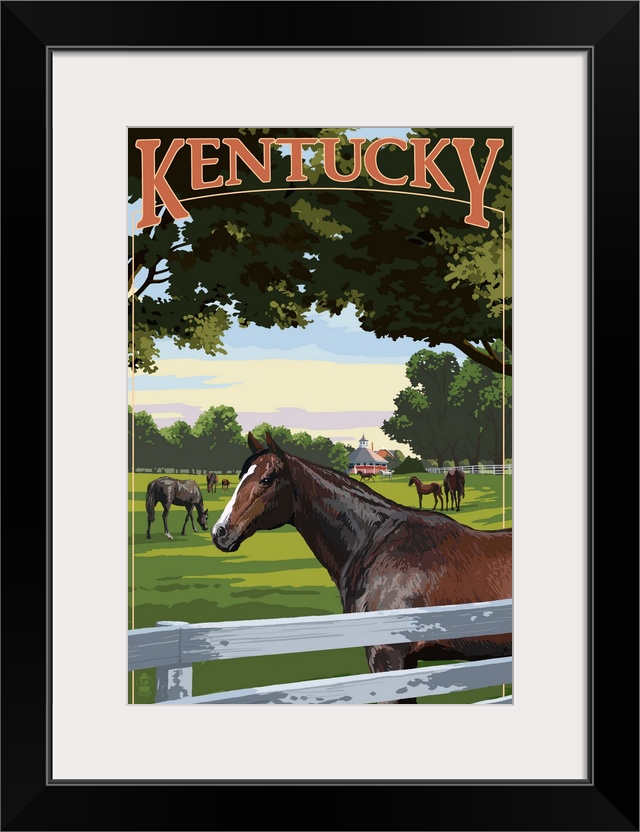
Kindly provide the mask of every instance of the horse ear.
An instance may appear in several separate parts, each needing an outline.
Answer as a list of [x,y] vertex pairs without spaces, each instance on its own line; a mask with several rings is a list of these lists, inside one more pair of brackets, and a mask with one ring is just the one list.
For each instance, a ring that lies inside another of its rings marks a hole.
[[269,432],[265,432],[265,437],[269,450],[283,460],[285,455],[281,448],[278,447],[274,440]]
[[260,450],[264,450],[264,445],[258,441],[254,435],[249,431],[247,438],[250,449],[255,453],[259,452]]

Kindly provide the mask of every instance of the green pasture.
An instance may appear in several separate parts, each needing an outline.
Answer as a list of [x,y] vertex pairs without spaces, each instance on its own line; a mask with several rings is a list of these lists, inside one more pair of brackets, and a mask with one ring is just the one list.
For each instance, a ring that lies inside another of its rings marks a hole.
[[[158,503],[150,541],[146,539],[147,520],[145,506],[146,486],[157,474],[138,474],[129,475],[130,523],[129,580],[129,628],[152,627],[159,619],[194,623],[342,613],[337,589],[299,534],[291,526],[258,533],[243,543],[238,552],[226,555],[213,547],[209,532],[232,495],[239,478],[235,474],[224,475],[232,482],[228,492],[207,493],[204,475],[175,475],[182,479],[193,478],[200,485],[209,514],[209,531],[201,530],[194,515],[196,533],[188,523],[185,536],[180,535],[186,513],[182,507],[173,506],[169,514],[169,530],[175,539],[169,541],[163,533],[162,508]],[[344,650],[204,662],[193,665],[193,694],[369,672],[363,647]],[[511,476],[466,475],[466,495],[459,513],[448,511],[456,520],[478,529],[497,529],[511,526]],[[414,487],[408,487],[409,475],[398,475],[393,481],[381,480],[370,484],[374,489],[395,502],[417,508],[418,498]],[[501,688],[424,698],[420,702],[470,702],[501,695]],[[129,702],[133,685],[136,704],[152,703],[155,689],[154,671],[150,668],[151,686],[135,684],[140,671],[129,675]],[[433,497],[423,497],[423,509],[433,509]],[[423,481],[442,481],[442,475],[423,475]],[[503,522],[503,487],[505,508]]]

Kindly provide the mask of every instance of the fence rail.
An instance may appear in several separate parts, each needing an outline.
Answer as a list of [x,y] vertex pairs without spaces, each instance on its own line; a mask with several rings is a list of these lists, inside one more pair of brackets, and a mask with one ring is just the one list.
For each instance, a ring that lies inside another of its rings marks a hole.
[[[491,464],[458,466],[466,473],[475,474],[512,474],[512,464],[508,463],[504,465],[495,465]],[[156,473],[198,475],[205,475],[208,469],[196,469],[165,467],[155,468],[135,467],[135,473]],[[349,468],[345,473],[355,476],[362,470],[363,473],[374,473],[378,474],[383,473],[379,466],[358,466],[358,471]],[[428,473],[445,473],[451,469],[452,465],[444,467],[430,467],[423,469]],[[219,474],[239,474],[239,469],[215,471]],[[388,470],[393,472],[393,468]]]
[[128,634],[129,671],[157,667],[156,703],[173,704],[255,703],[318,704],[377,702],[480,688],[511,682],[511,658],[497,659],[374,674],[368,674],[192,696],[192,666],[194,662],[369,646],[375,644],[393,644],[494,635],[510,633],[512,626],[512,600],[506,599],[493,602],[349,614],[197,624],[162,621],[156,627],[130,630]]
[[[491,464],[481,465],[477,465],[455,466],[468,474],[493,474],[495,475],[512,474],[512,463],[502,465],[495,465]],[[446,473],[451,470],[452,466],[446,467],[429,467],[424,470],[428,473]]]

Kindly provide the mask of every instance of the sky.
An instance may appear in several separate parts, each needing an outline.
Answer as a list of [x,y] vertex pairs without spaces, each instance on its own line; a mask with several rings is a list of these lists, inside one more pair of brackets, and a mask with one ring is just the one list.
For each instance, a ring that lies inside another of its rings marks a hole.
[[312,323],[304,330],[263,329],[252,325],[245,329],[233,326],[223,338],[227,354],[210,357],[200,351],[176,348],[167,338],[159,342],[158,372],[152,375],[138,373],[131,380],[135,410],[147,410],[161,428],[181,419],[193,425],[200,413],[212,406],[225,405],[234,407],[244,432],[265,421],[294,431],[305,431],[314,437],[321,435],[356,446],[363,433],[374,448],[400,448],[406,454],[411,453],[410,448],[387,437],[381,430],[382,422],[393,414],[393,398],[408,384],[405,373],[406,362],[413,353],[425,346],[410,339],[380,339],[360,329],[354,313],[350,308],[331,319],[327,313],[315,315]]
[[[412,453],[409,447],[386,436],[381,429],[382,422],[393,414],[393,398],[407,385],[405,366],[410,356],[427,345],[408,338],[382,339],[361,330],[352,307],[348,307],[340,316],[311,313],[312,322],[304,329],[266,329],[251,325],[243,330],[234,324],[223,337],[226,355],[207,356],[203,351],[177,348],[168,338],[159,341],[158,371],[152,375],[137,373],[129,379],[130,401],[136,411],[147,410],[161,428],[181,419],[193,425],[199,415],[211,406],[226,405],[234,408],[244,432],[265,421],[276,426],[284,425],[293,432],[305,431],[314,437],[321,435],[356,446],[363,434],[374,449],[398,448],[406,454]],[[350,134],[356,136],[406,135],[409,128],[368,128]],[[465,357],[451,346],[438,348],[453,351],[461,364]],[[138,286],[145,277],[141,272],[135,280]]]

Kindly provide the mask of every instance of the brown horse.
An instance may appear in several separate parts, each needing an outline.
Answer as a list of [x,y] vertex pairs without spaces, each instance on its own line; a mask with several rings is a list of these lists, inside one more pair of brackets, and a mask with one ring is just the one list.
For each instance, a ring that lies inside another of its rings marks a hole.
[[420,510],[422,507],[422,501],[423,495],[430,494],[434,494],[434,509],[437,509],[437,503],[439,498],[442,510],[444,506],[442,494],[442,489],[439,483],[435,482],[429,483],[424,483],[415,475],[410,478],[408,485],[410,486],[415,485],[418,496]]
[[[248,441],[253,454],[244,462],[237,488],[211,532],[214,545],[223,552],[236,552],[243,541],[258,531],[294,525],[321,564],[327,569],[339,592],[344,613],[484,602],[512,598],[512,530],[476,531],[443,514],[400,506],[349,476],[282,451],[267,432],[265,449],[249,432]],[[380,644],[365,648],[370,671],[377,672],[416,668],[418,660],[477,660],[511,656],[511,634],[448,639],[444,635],[440,641]],[[402,704],[415,703],[416,699],[398,700]]]
[[460,511],[460,501],[465,495],[465,474],[461,469],[457,468],[449,470],[444,478],[443,487],[446,503],[446,510],[448,510],[449,495],[451,494],[452,510]]
[[361,481],[370,480],[376,481],[375,480],[375,474],[371,472],[364,472],[360,471],[359,474]]
[[198,522],[203,530],[208,530],[208,510],[204,509],[202,492],[194,480],[179,480],[168,476],[164,476],[150,482],[147,488],[146,499],[146,508],[148,520],[147,539],[151,539],[150,528],[155,519],[155,506],[159,501],[163,507],[163,522],[165,534],[168,539],[173,539],[168,529],[167,521],[169,510],[172,504],[186,507],[187,515],[181,532],[184,536],[187,523],[190,519],[194,533],[196,530],[192,514],[194,507],[197,511]]
[[216,473],[212,471],[206,472],[207,492],[216,492],[217,489],[218,477]]
[[230,482],[227,478],[223,478],[221,481],[221,489],[224,491],[228,490],[230,486]]

